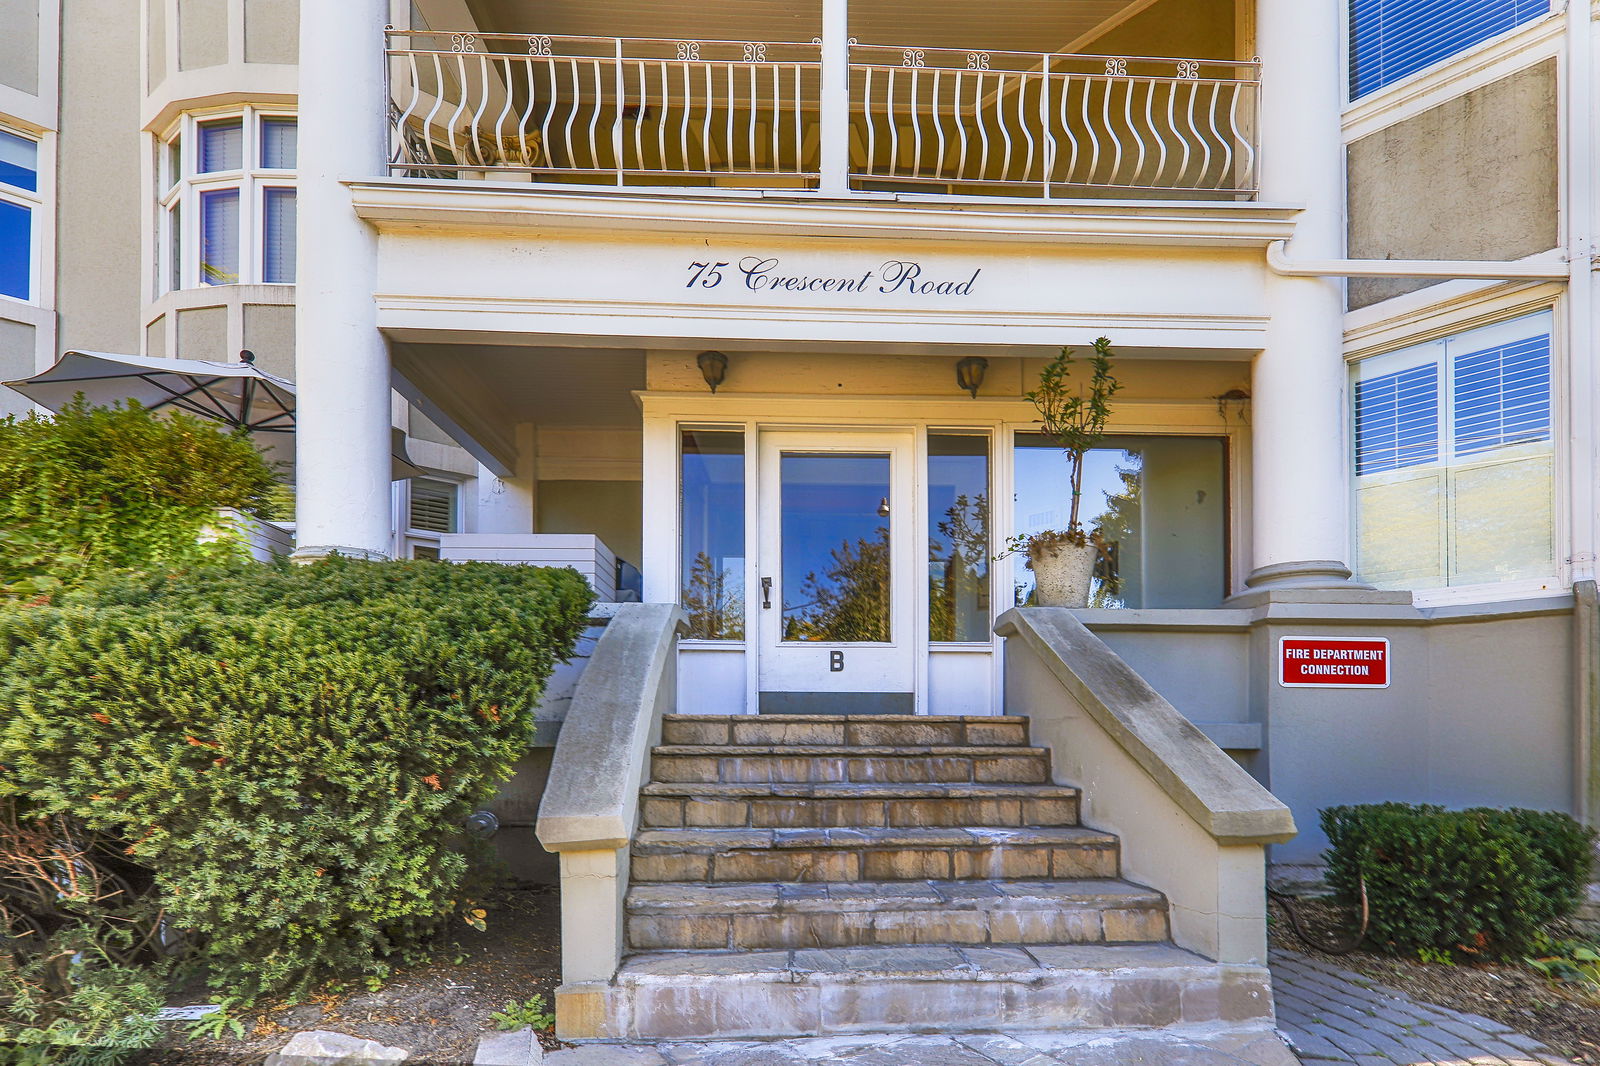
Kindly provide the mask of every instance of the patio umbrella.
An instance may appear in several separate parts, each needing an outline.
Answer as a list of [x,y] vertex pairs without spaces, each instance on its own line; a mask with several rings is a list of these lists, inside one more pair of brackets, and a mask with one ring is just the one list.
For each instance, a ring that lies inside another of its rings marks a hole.
[[[44,408],[57,412],[81,392],[89,404],[102,407],[133,399],[149,410],[179,410],[236,429],[245,429],[269,461],[292,468],[295,457],[295,384],[254,367],[253,356],[246,352],[237,364],[68,350],[51,368],[28,378],[3,383]],[[404,436],[397,431],[392,446],[392,479],[400,480],[424,474],[404,455]]]

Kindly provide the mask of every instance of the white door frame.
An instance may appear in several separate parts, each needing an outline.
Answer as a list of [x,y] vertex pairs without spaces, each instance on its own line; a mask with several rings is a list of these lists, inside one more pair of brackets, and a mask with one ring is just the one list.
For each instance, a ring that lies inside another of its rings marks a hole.
[[[752,578],[746,584],[748,631],[753,635],[749,663],[753,687],[751,707],[760,707],[761,692],[879,692],[908,693],[915,710],[925,686],[925,657],[918,653],[926,644],[926,622],[921,617],[916,561],[919,542],[926,541],[921,505],[922,491],[916,473],[918,433],[911,427],[880,428],[834,427],[809,429],[760,429],[757,433],[757,460],[746,467],[754,482],[747,494],[755,503],[755,552],[749,554]],[[891,573],[891,639],[887,644],[838,642],[784,642],[781,637],[784,590],[782,570],[781,456],[793,454],[883,454],[889,462]]]

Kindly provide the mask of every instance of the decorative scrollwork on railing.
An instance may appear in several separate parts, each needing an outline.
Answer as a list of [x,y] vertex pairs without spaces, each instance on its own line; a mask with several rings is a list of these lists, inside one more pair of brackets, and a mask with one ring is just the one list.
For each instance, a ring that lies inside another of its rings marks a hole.
[[1199,80],[1200,62],[1196,60],[1181,60],[1176,63],[1177,73],[1177,78],[1181,80]]
[[765,63],[767,59],[767,44],[757,42],[751,42],[743,44],[743,61],[749,63]]
[[902,52],[902,66],[910,68],[925,67],[925,52],[921,49],[904,49]]
[[544,35],[531,35],[528,40],[528,54],[534,56],[552,56],[552,38]]
[[968,52],[967,57],[967,70],[991,70],[991,58],[989,52]]
[[478,52],[476,35],[471,33],[452,33],[451,38],[451,52],[456,53],[474,53]]
[[676,47],[677,59],[681,61],[699,61],[701,57],[702,42],[696,41],[678,41]]
[[1105,75],[1112,77],[1124,77],[1128,75],[1128,58],[1110,57],[1105,60]]

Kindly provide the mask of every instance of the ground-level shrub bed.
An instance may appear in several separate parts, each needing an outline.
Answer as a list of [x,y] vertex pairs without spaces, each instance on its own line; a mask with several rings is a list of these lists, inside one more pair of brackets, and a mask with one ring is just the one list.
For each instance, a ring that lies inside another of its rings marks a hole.
[[1563,813],[1480,808],[1452,812],[1441,807],[1390,803],[1327,808],[1320,817],[1329,842],[1327,881],[1337,900],[1348,907],[1359,906],[1363,878],[1369,912],[1368,943],[1403,954],[1504,958],[1529,954],[1542,927],[1573,912],[1587,884],[1595,833]]
[[[576,572],[479,564],[371,563],[334,559],[311,566],[226,565],[164,575],[119,577],[48,606],[0,608],[0,798],[18,804],[25,819],[61,816],[124,843],[126,858],[148,872],[168,929],[180,931],[202,959],[214,989],[243,997],[300,990],[333,973],[380,974],[451,921],[481,918],[465,887],[476,845],[461,823],[489,797],[527,747],[535,702],[555,662],[568,655],[587,617],[592,592]],[[0,970],[0,1027],[18,1030],[16,982]]]

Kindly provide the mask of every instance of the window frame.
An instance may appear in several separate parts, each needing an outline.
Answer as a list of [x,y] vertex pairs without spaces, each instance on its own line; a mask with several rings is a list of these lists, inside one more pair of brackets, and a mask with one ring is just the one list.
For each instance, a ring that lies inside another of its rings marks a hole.
[[[298,190],[298,170],[261,166],[265,124],[272,119],[298,121],[294,108],[259,105],[245,105],[223,110],[185,113],[155,141],[155,226],[157,294],[238,285],[294,285],[294,281],[266,281],[266,205],[268,189]],[[239,199],[238,274],[234,281],[208,283],[200,274],[203,223],[201,205],[203,194],[237,189]],[[242,124],[240,169],[199,173],[200,132],[203,126],[237,120]]]
[[[1425,332],[1388,331],[1385,342],[1348,355],[1345,424],[1349,531],[1352,567],[1363,581],[1358,492],[1360,478],[1398,479],[1410,471],[1436,471],[1449,483],[1457,473],[1515,459],[1516,451],[1534,455],[1533,445],[1546,449],[1550,460],[1551,569],[1543,575],[1450,584],[1449,547],[1441,543],[1440,584],[1409,588],[1418,607],[1494,602],[1566,592],[1572,583],[1571,532],[1569,511],[1571,462],[1567,355],[1564,345],[1564,310],[1561,295],[1555,291],[1529,299],[1500,300],[1443,319]],[[1515,441],[1487,449],[1458,452],[1455,385],[1457,359],[1512,342],[1452,350],[1451,342],[1472,334],[1544,315],[1549,349],[1548,436],[1534,441]],[[1389,362],[1395,370],[1425,365],[1426,360],[1403,356],[1433,348],[1432,362],[1437,367],[1438,391],[1436,414],[1437,454],[1432,461],[1357,474],[1356,387],[1364,367]],[[1453,495],[1441,503],[1439,520],[1443,528],[1453,513]]]
[[49,169],[51,161],[49,137],[0,119],[0,132],[33,144],[35,151],[34,173],[36,187],[32,191],[0,180],[0,202],[19,207],[28,212],[27,296],[22,297],[0,292],[0,300],[10,304],[46,308],[52,305],[43,292],[48,277],[45,258],[47,245],[52,242],[47,227],[53,220],[49,196],[52,185]]

